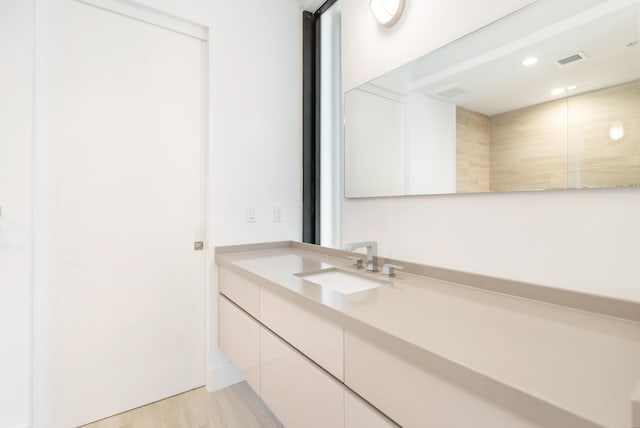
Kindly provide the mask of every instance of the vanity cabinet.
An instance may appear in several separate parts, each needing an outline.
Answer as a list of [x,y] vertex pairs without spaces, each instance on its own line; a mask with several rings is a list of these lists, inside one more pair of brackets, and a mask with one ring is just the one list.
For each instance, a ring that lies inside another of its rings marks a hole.
[[347,388],[345,388],[344,398],[345,414],[345,428],[397,428],[398,426],[392,422],[363,400]]
[[259,285],[252,282],[229,270],[221,268],[218,273],[219,291],[252,316],[258,319],[259,313],[259,309],[260,289]]
[[471,426],[507,426],[511,428],[539,428],[539,426],[449,381],[419,367],[393,353],[373,344],[327,319],[309,311],[265,286],[260,286],[222,267],[219,272],[220,345],[222,350],[279,419],[286,427],[351,428],[383,428],[396,427],[395,422],[406,428],[432,426],[442,428],[455,428]]
[[268,290],[263,288],[260,295],[260,321],[266,326],[301,352],[329,372],[339,380],[343,381],[343,328],[296,305]]
[[325,428],[344,428],[344,386],[275,335],[263,328],[260,335],[262,380],[261,397],[282,423],[286,427]]
[[344,386],[344,331],[342,327],[304,309],[266,288],[253,283],[222,267],[219,271],[219,340],[221,349],[283,424],[288,427],[349,428],[389,428],[397,426],[357,395]]
[[[217,249],[221,297],[254,323],[237,322],[221,307],[221,340],[226,351],[242,370],[260,365],[260,393],[283,421],[295,428],[318,416],[310,401],[321,402],[326,411],[342,416],[342,423],[327,420],[322,423],[327,427],[364,428],[388,426],[454,428],[481,427],[538,428],[560,428],[633,427],[632,403],[640,402],[638,379],[640,364],[640,322],[638,304],[502,279],[408,263],[404,272],[389,278],[349,268],[345,257],[353,253],[294,242],[280,242]],[[235,349],[229,334],[248,341],[253,352],[250,358]],[[382,279],[388,284],[362,289]],[[609,373],[615,365],[619,377]]]
[[221,296],[219,300],[219,341],[220,347],[233,364],[236,369],[245,377],[247,381],[259,395],[261,389],[260,380],[260,324],[224,297]]
[[372,344],[353,334],[345,331],[345,384],[387,415],[406,428],[431,426],[440,428],[481,427],[541,428],[534,423],[524,419],[484,399],[453,383],[420,368],[390,352]]

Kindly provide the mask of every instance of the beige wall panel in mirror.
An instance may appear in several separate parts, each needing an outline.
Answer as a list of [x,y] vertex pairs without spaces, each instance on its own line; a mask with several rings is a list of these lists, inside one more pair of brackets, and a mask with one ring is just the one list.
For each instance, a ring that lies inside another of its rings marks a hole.
[[[640,183],[640,80],[568,98],[569,187],[604,187],[634,185]],[[620,139],[614,140],[610,134],[613,123],[620,124],[623,134]]]
[[[534,4],[425,56],[417,59],[345,94],[345,196],[364,197],[627,186],[640,186],[640,0],[540,0]],[[398,118],[391,114],[366,115],[371,103],[358,110],[357,98],[362,90],[390,97],[404,112],[404,133],[398,129]],[[397,155],[404,152],[404,162],[388,154],[388,144]],[[366,179],[354,182],[358,171],[370,171]],[[400,138],[387,138],[390,128]],[[378,179],[372,178],[372,169],[376,170]],[[375,188],[375,181],[385,184]],[[369,140],[358,139],[362,134]]]
[[567,112],[565,100],[558,100],[496,115],[489,118],[490,126],[490,187],[493,191],[551,189],[563,188],[567,187]]
[[456,174],[457,192],[467,193],[474,192],[490,192],[490,163],[491,159],[490,146],[490,133],[489,118],[485,115],[457,106],[456,111]]

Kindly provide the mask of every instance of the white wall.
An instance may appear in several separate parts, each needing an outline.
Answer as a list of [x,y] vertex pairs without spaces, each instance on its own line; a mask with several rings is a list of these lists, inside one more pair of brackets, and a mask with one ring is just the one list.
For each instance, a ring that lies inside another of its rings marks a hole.
[[33,55],[33,2],[25,0],[0,0],[0,250],[0,428],[26,426],[29,416],[31,325],[31,301],[30,272],[31,244],[31,163]]
[[[381,255],[427,264],[640,301],[640,264],[638,260],[640,237],[640,188],[572,190],[523,193],[513,193],[343,200],[342,243],[374,239],[379,241]],[[461,0],[408,2],[405,14],[395,27],[388,30],[378,28],[368,12],[366,0],[343,0],[343,87],[346,91],[493,20],[528,1],[487,0],[476,2]]]
[[345,153],[344,157],[345,167],[345,195],[352,196],[399,195],[404,194],[405,170],[404,160],[405,142],[405,102],[358,89],[346,94],[344,102],[345,122]]
[[[138,0],[144,5],[210,27],[210,163],[211,167],[208,241],[211,249],[216,245],[301,238],[301,72],[301,3],[293,0],[246,0],[242,2],[219,0]],[[0,203],[0,332],[0,428],[26,426],[29,420],[31,313],[30,267],[32,119],[34,0],[0,0]],[[212,313],[209,327],[212,346],[217,342],[217,283],[212,251],[210,253],[210,302]],[[245,223],[245,208],[249,204],[257,208],[257,223]],[[281,207],[282,223],[273,223],[272,206]]]
[[409,118],[407,123],[409,134],[407,155],[408,175],[406,194],[435,194],[455,192],[456,158],[456,151],[455,146],[456,108],[454,104],[413,91],[409,94]]
[[[212,7],[211,60],[211,122],[213,189],[213,241],[217,245],[301,238],[302,108],[302,8],[293,0],[262,0],[238,1],[215,0]],[[256,223],[246,223],[246,208],[249,204],[256,207]],[[274,205],[282,209],[282,223],[274,223],[272,212]]]
[[[212,4],[211,38],[211,143],[212,186],[210,242],[214,245],[223,245],[253,242],[301,239],[302,219],[302,9],[298,2],[290,0],[256,0],[242,1],[214,0]],[[208,377],[208,388],[213,389],[220,388],[233,381],[230,365],[213,346],[211,357],[211,373]],[[217,344],[217,270],[212,262],[211,277],[211,344]],[[256,223],[246,223],[246,206],[256,207]],[[273,207],[281,208],[282,223],[273,223]]]

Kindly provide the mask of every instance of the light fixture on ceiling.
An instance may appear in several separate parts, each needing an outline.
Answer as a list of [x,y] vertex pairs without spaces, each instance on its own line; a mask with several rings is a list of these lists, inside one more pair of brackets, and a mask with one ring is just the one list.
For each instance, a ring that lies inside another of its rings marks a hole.
[[609,134],[610,138],[615,141],[622,139],[624,135],[624,130],[623,123],[621,122],[613,122],[610,127]]
[[570,85],[572,86],[568,86],[567,89],[568,90],[573,90],[577,88],[577,85]]
[[372,13],[379,24],[389,28],[398,21],[404,10],[405,0],[370,0],[369,7]]
[[563,88],[555,88],[549,93],[554,96],[562,95],[565,91],[565,89]]
[[522,65],[525,66],[530,66],[535,64],[538,62],[538,58],[536,57],[528,57],[522,61]]

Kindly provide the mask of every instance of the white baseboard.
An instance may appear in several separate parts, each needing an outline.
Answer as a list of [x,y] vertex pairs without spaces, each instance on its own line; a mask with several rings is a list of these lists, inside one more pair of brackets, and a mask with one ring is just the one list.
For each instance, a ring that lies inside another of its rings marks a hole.
[[244,381],[245,379],[232,364],[223,352],[215,345],[211,350],[210,360],[211,367],[207,378],[206,387],[209,392],[214,392]]
[[214,392],[235,384],[245,381],[245,379],[230,362],[228,362],[221,365],[210,369],[209,374],[209,381],[207,384],[207,390],[210,392]]

